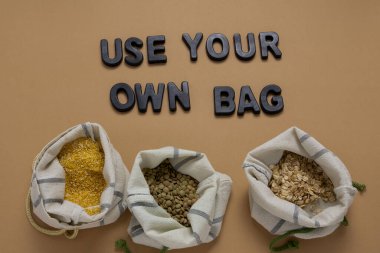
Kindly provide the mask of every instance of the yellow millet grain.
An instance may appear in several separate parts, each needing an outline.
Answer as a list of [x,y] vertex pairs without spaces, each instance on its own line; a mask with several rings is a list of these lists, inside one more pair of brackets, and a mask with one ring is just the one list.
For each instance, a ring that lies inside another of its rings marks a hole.
[[91,138],[82,137],[64,145],[59,154],[58,155],[58,160],[63,167],[66,175],[65,190],[65,194],[64,199],[82,206],[89,215],[93,215],[100,212],[100,197],[106,186],[106,182],[103,176],[104,158],[104,153],[100,143],[91,139]]

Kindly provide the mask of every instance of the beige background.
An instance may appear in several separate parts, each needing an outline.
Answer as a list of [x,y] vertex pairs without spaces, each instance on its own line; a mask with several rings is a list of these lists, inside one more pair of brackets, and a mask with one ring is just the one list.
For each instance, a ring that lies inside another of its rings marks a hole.
[[[98,122],[105,127],[115,147],[120,151],[129,170],[138,151],[170,145],[205,152],[216,169],[231,175],[234,181],[233,189],[221,234],[213,243],[175,252],[241,253],[268,252],[267,246],[273,236],[250,218],[247,193],[248,187],[241,165],[246,153],[294,124],[313,135],[342,159],[355,180],[366,183],[369,189],[365,194],[357,196],[348,214],[349,227],[341,228],[326,238],[301,242],[300,252],[378,252],[379,206],[379,107],[380,5],[380,1],[279,0],[255,1],[251,0],[231,1],[220,0],[156,1],[10,1],[2,0],[0,4],[1,59],[0,96],[1,133],[0,158],[1,252],[27,252],[31,253],[56,252],[114,252],[114,240],[126,237],[134,253],[159,251],[132,243],[126,231],[130,215],[129,211],[114,224],[81,232],[76,240],[70,241],[62,237],[50,238],[35,231],[25,219],[24,200],[30,180],[32,160],[42,147],[59,133],[76,124],[87,121]],[[169,113],[166,95],[161,114],[154,115],[149,107],[147,114],[139,114],[137,108],[126,114],[116,113],[110,105],[108,94],[113,84],[119,82],[136,83],[175,81],[178,85],[183,80],[189,80],[191,96],[191,110],[188,114],[180,110],[173,114]],[[274,118],[262,113],[258,118],[248,114],[243,117],[214,118],[212,88],[217,85],[232,85],[238,93],[241,85],[249,84],[257,95],[267,83],[277,83],[283,90],[285,111]],[[272,56],[265,62],[257,55],[250,63],[239,62],[232,51],[222,64],[209,61],[205,51],[205,39],[213,32],[222,32],[232,41],[233,33],[276,31],[280,37],[281,61],[276,61]],[[145,42],[146,35],[166,34],[167,65],[148,66],[144,46],[144,64],[136,69],[123,65],[110,70],[101,64],[99,43],[102,38],[110,39],[137,36]],[[183,32],[191,33],[203,32],[204,39],[199,49],[199,57],[196,63],[190,63],[188,50],[180,39]]]

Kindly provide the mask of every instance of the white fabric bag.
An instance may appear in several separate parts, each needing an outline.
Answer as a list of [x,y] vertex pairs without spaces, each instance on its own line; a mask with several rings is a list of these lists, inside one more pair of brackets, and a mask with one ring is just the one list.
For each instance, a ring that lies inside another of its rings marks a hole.
[[[220,232],[224,215],[231,190],[232,181],[230,177],[224,174],[215,171],[208,160],[205,154],[195,152],[171,147],[166,147],[160,149],[143,151],[139,152],[136,158],[130,175],[130,179],[128,185],[128,207],[132,213],[132,217],[128,227],[128,232],[134,242],[136,243],[158,248],[167,247],[170,249],[176,249],[194,246],[214,240]],[[192,177],[199,181],[197,192],[200,197],[192,206],[188,213],[187,218],[190,221],[191,227],[185,227],[172,218],[164,209],[159,206],[151,194],[147,183],[142,172],[142,168],[154,168],[167,158],[173,166],[175,170]]]
[[[357,191],[352,185],[351,177],[345,166],[337,156],[320,144],[317,140],[298,128],[292,127],[271,140],[249,152],[244,161],[243,167],[250,186],[249,193],[249,200],[251,212],[251,216],[260,224],[272,234],[282,234],[291,230],[303,228],[316,228],[307,233],[294,234],[295,237],[306,239],[315,238],[325,236],[333,232],[339,226],[353,201],[355,195]],[[326,174],[332,181],[337,200],[335,202],[327,204],[321,203],[319,207],[322,211],[317,214],[310,213],[292,203],[275,196],[268,186],[272,173],[269,165],[278,163],[282,155],[284,150],[290,151],[300,155],[314,160],[319,164]]]
[[[102,226],[114,222],[126,210],[126,201],[127,179],[129,174],[123,162],[121,157],[111,144],[105,131],[99,124],[93,123],[86,123],[72,127],[58,136],[45,146],[37,156],[33,164],[33,172],[29,195],[32,199],[27,198],[27,210],[28,218],[31,219],[30,212],[28,215],[28,206],[32,205],[34,214],[46,224],[63,232],[61,233],[47,230],[47,234],[55,235],[62,234],[66,230],[74,230]],[[89,137],[100,142],[104,152],[105,158],[103,174],[107,184],[106,188],[102,193],[100,202],[101,212],[92,216],[88,215],[82,207],[70,201],[64,200],[65,186],[65,172],[58,160],[57,156],[63,146],[67,143],[81,137]],[[33,220],[30,220],[33,226],[38,230],[42,232],[46,230],[36,226]]]

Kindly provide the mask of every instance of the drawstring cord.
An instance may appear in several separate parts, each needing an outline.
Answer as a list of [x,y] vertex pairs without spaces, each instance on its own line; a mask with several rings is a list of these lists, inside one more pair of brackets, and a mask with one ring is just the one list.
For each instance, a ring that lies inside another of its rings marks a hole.
[[77,237],[78,233],[78,229],[72,230],[71,231],[63,229],[57,230],[52,230],[44,228],[38,225],[33,218],[31,208],[31,192],[29,189],[26,199],[25,207],[26,205],[26,215],[31,225],[38,231],[42,233],[50,236],[54,236],[65,235],[66,238],[70,239],[74,239]]
[[[77,236],[79,231],[78,229],[70,230],[61,229],[59,230],[52,230],[44,228],[38,225],[35,221],[32,215],[31,202],[31,189],[29,189],[26,198],[25,202],[26,214],[28,220],[33,227],[38,231],[44,234],[51,236],[58,236],[63,234],[67,239],[75,239]],[[36,167],[37,160],[41,155],[44,150],[49,146],[51,142],[50,143],[46,145],[38,155],[34,158],[33,162],[32,169]]]

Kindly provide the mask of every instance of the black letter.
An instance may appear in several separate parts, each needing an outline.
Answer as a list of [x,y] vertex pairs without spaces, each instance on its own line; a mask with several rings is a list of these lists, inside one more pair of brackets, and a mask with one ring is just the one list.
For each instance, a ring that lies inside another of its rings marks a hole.
[[[260,94],[260,104],[263,111],[268,114],[274,114],[278,113],[282,111],[284,107],[283,99],[281,95],[281,88],[275,84],[271,84],[264,87]],[[273,96],[271,99],[271,106],[268,102],[268,96],[270,95],[273,94]]]
[[254,96],[250,87],[251,86],[242,86],[240,91],[240,95],[237,115],[242,115],[246,112],[244,111],[252,110],[254,114],[259,114],[260,112],[260,108]]
[[148,35],[147,40],[148,62],[152,64],[153,63],[166,63],[167,61],[167,57],[163,53],[165,52],[165,48],[163,44],[165,43],[165,36],[163,35],[158,35],[156,36],[149,36]]
[[275,32],[263,32],[259,34],[260,39],[261,55],[262,59],[267,59],[268,57],[268,48],[270,52],[271,51],[275,58],[281,58],[282,54],[278,47],[277,46],[279,41],[279,37],[277,33]]
[[109,58],[108,43],[109,42],[105,39],[102,39],[100,44],[101,48],[101,57],[104,64],[108,66],[113,67],[117,66],[121,63],[123,55],[122,48],[122,42],[120,38],[116,38],[114,44],[115,42],[115,57],[112,59]]
[[[132,89],[128,84],[124,83],[118,83],[113,86],[110,91],[110,97],[111,103],[116,110],[120,112],[123,112],[131,110],[133,108],[135,101],[134,93]],[[124,104],[120,103],[118,96],[119,92],[123,92],[127,98],[127,102]]]
[[[209,36],[206,42],[206,47],[207,53],[210,58],[211,59],[217,61],[221,61],[227,58],[227,57],[229,53],[229,44],[228,40],[224,34],[216,33],[214,33]],[[222,49],[223,50],[219,53],[215,52],[213,45],[216,41],[217,42],[221,43]]]
[[137,83],[135,85],[135,90],[137,101],[138,108],[140,112],[146,112],[147,110],[147,105],[149,101],[151,101],[153,110],[153,112],[159,112],[161,111],[162,101],[165,86],[163,83],[159,83],[158,86],[158,91],[156,95],[153,84],[151,83],[146,84],[145,91],[143,95],[142,92],[141,84]]
[[143,61],[143,55],[139,49],[141,49],[143,45],[143,43],[140,39],[135,37],[130,37],[132,38],[127,39],[125,43],[125,48],[126,52],[130,54],[125,57],[125,63],[131,66],[136,66],[140,65]]
[[203,34],[201,33],[196,33],[194,40],[193,41],[188,33],[184,33],[182,36],[182,39],[190,51],[190,55],[191,61],[196,61],[197,59],[197,49],[199,46],[203,38]]
[[215,115],[232,115],[235,110],[235,104],[234,100],[235,94],[234,89],[228,86],[218,86],[214,88],[214,109]]
[[167,87],[168,89],[169,107],[170,111],[176,111],[176,102],[177,100],[185,112],[190,110],[189,85],[188,87],[188,81],[183,81],[181,84],[181,90],[179,90],[177,86],[172,82],[169,82]]
[[247,34],[248,52],[244,52],[242,48],[241,39],[241,37],[239,33],[237,33],[235,34],[234,35],[235,55],[241,60],[246,61],[251,60],[254,56],[256,51],[255,44],[254,34],[253,33],[249,33]]

